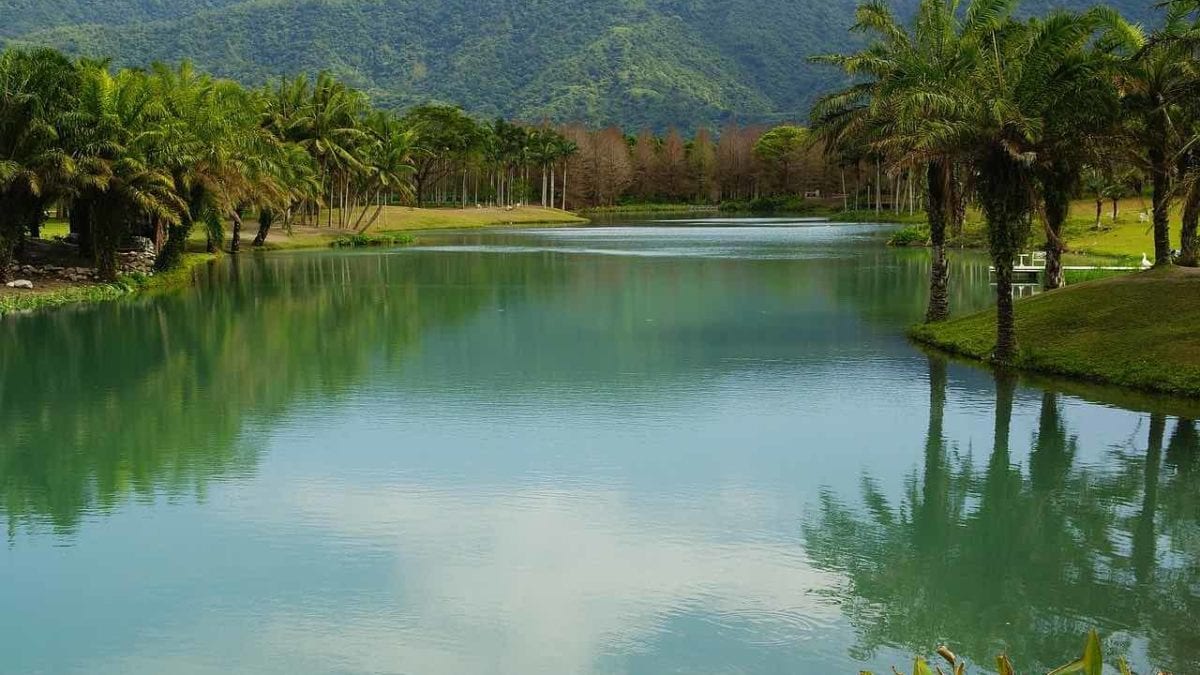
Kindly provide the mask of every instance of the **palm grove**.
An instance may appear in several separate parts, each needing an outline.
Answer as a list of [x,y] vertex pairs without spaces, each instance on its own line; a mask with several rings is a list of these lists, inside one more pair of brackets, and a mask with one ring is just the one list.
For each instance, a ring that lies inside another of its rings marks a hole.
[[[997,338],[993,359],[1009,363],[1017,354],[1012,288],[1014,259],[1038,222],[1044,227],[1048,288],[1062,285],[1063,226],[1071,198],[1084,189],[1102,195],[1129,173],[1146,177],[1152,194],[1155,265],[1197,265],[1197,222],[1200,218],[1200,164],[1195,146],[1200,128],[1197,3],[1192,0],[1171,0],[1160,27],[1149,35],[1104,6],[1082,13],[1057,12],[1023,21],[1013,17],[1016,0],[922,0],[910,23],[901,23],[884,2],[872,1],[859,6],[855,28],[872,36],[869,46],[854,54],[820,57],[855,77],[852,86],[822,98],[813,111],[814,127],[832,151],[872,155],[892,170],[923,174],[933,258],[928,322],[948,318],[946,249],[947,229],[961,223],[965,201],[975,201],[982,213],[997,281]],[[1182,201],[1181,248],[1176,257],[1170,246],[1170,218],[1176,201]]]
[[316,224],[363,230],[372,224],[384,205],[426,195],[428,186],[439,186],[464,153],[486,145],[490,183],[503,194],[514,175],[532,165],[547,173],[575,150],[554,130],[526,128],[499,122],[492,127],[480,126],[454,107],[424,106],[401,115],[372,108],[363,95],[330,77],[296,78],[256,91],[199,73],[188,65],[113,72],[105,62],[73,61],[54,50],[9,50],[0,55],[0,276],[7,274],[14,252],[28,235],[36,236],[51,206],[63,210],[82,251],[92,256],[102,278],[116,277],[116,250],[131,233],[155,239],[160,270],[177,265],[193,229],[203,228],[211,251],[225,239],[227,223],[231,225],[230,249],[239,249],[244,215],[253,213],[259,221],[256,242],[261,243],[273,225]]
[[589,129],[580,125],[519,124],[501,120],[479,122],[455,106],[424,104],[402,114],[373,107],[364,95],[326,74],[283,80],[256,90],[198,72],[188,64],[113,71],[105,61],[73,60],[51,49],[10,49],[0,55],[0,280],[28,236],[36,237],[52,208],[64,216],[84,258],[92,258],[103,280],[118,275],[116,251],[133,234],[154,240],[159,270],[177,265],[193,232],[201,233],[210,251],[227,243],[232,252],[240,249],[244,218],[257,220],[254,243],[261,246],[274,227],[317,226],[366,231],[389,204],[460,206],[536,203],[563,208],[615,204],[618,200],[710,202],[800,191],[829,168],[802,128],[786,125],[773,129],[728,125],[717,138],[704,128],[687,140],[675,129],[661,136],[645,131],[636,136],[617,128]]

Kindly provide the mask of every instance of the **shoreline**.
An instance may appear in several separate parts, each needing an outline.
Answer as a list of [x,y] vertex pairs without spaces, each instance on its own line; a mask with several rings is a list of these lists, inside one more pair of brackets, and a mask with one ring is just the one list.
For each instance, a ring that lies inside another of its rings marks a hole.
[[73,305],[88,305],[112,301],[148,293],[176,288],[192,283],[196,268],[219,260],[220,254],[196,253],[186,253],[179,268],[150,276],[136,275],[123,275],[114,282],[87,282],[83,283],[59,282],[41,290],[37,287],[29,291],[5,288],[0,295],[0,320],[16,315],[26,314]]
[[[250,245],[254,228],[249,226],[244,229],[242,251],[237,254],[224,250],[217,253],[187,252],[178,268],[153,275],[122,275],[114,282],[72,282],[56,279],[51,282],[39,279],[32,290],[0,288],[0,321],[8,317],[64,307],[104,303],[143,294],[176,288],[193,282],[195,268],[214,262],[227,255],[381,246],[402,246],[411,243],[415,234],[460,230],[487,230],[529,226],[572,226],[585,224],[591,221],[570,212],[538,207],[519,207],[511,211],[504,209],[420,209],[413,207],[395,207],[385,229],[375,225],[365,235],[357,235],[353,229],[314,227],[297,228],[291,235],[281,230],[272,232],[262,248]],[[203,240],[192,239],[190,246],[203,245]]]

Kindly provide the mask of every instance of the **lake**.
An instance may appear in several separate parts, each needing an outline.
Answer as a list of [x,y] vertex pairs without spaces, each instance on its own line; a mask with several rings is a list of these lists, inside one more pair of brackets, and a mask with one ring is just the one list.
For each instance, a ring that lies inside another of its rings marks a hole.
[[[1002,649],[1027,673],[1074,659],[1093,626],[1140,671],[1200,672],[1200,448],[1192,404],[1052,380],[1019,378],[924,354],[903,333],[924,314],[928,253],[886,248],[887,226],[717,218],[581,228],[441,233],[399,250],[246,254],[203,271],[195,287],[161,295],[0,320],[0,504],[7,531],[0,553],[0,671],[7,673],[239,673],[586,674],[887,672],[944,642],[985,669]],[[951,260],[954,310],[990,306],[986,259],[963,253]]]

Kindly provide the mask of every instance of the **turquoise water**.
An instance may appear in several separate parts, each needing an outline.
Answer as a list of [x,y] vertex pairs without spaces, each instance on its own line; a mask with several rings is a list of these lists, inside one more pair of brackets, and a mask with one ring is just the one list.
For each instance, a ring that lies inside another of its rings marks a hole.
[[[1142,671],[1200,672],[1200,450],[1190,404],[1053,381],[1022,381],[923,354],[903,338],[925,303],[927,253],[885,248],[886,228],[777,220],[711,220],[583,228],[439,234],[397,251],[248,255],[216,265],[191,289],[139,300],[0,319],[0,505],[8,532],[0,553],[0,673],[831,673],[884,672],[943,641],[983,666],[1004,649],[1025,672],[1070,659],[1092,626]],[[958,310],[989,305],[985,260],[966,255],[953,259],[953,302]]]

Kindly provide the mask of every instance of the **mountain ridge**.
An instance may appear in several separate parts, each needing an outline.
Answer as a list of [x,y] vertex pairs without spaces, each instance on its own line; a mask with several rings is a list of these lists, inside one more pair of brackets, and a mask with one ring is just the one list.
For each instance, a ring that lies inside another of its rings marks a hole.
[[[454,103],[479,116],[652,128],[718,126],[728,121],[768,123],[803,119],[813,99],[843,80],[839,72],[807,61],[808,55],[848,49],[856,39],[846,31],[853,19],[855,0],[599,0],[570,4],[538,0],[61,0],[0,0],[0,16],[15,18],[0,25],[0,41],[55,46],[71,54],[111,58],[121,67],[188,59],[205,70],[255,86],[282,76],[326,70],[367,92],[379,104],[400,108],[428,101]],[[913,0],[901,0],[896,11],[906,13]],[[1077,8],[1085,3],[1067,0],[1063,4]],[[1030,6],[1032,11],[1049,6],[1042,2]]]

